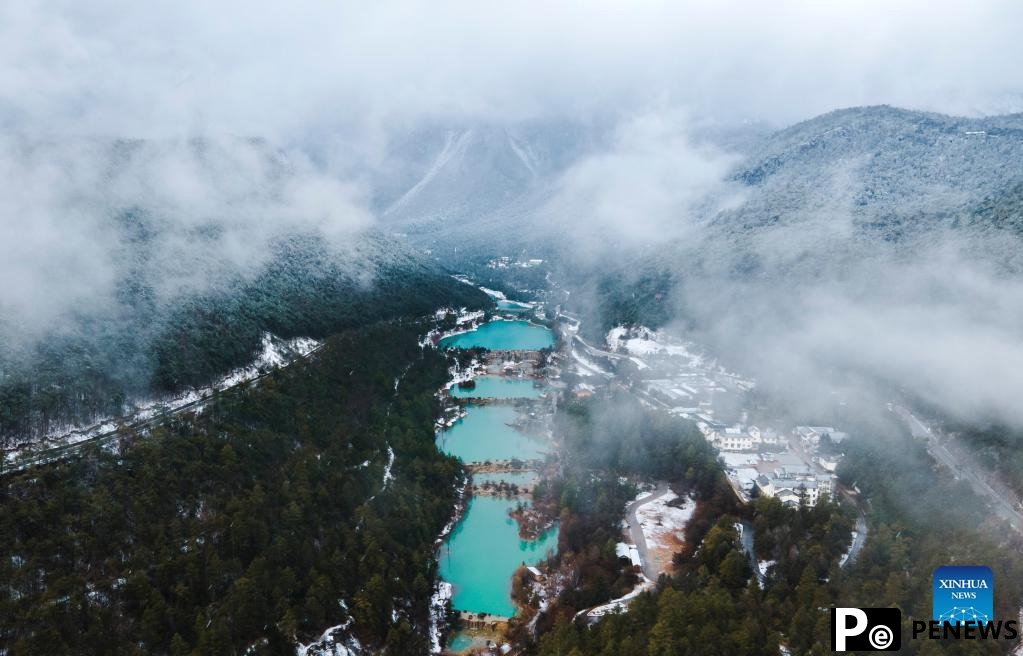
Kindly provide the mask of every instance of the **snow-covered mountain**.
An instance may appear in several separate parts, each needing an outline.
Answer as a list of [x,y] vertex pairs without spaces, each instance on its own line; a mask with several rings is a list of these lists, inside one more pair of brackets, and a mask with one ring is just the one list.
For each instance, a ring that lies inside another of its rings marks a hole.
[[879,381],[962,418],[1021,422],[1023,417],[1008,390],[1023,387],[1019,372],[1023,366],[1023,248],[1021,186],[1023,179],[1023,116],[965,119],[880,107],[836,111],[770,135],[734,168],[717,194],[732,201],[705,204],[725,208],[696,217],[686,238],[663,243],[610,267],[592,300],[605,323],[684,324],[742,368],[805,405],[837,383],[849,394],[872,393]]
[[395,163],[378,182],[375,204],[384,224],[393,230],[406,234],[417,245],[452,256],[460,245],[463,252],[500,238],[508,243],[530,238],[517,229],[527,223],[549,199],[562,173],[574,162],[593,149],[600,137],[594,128],[563,122],[549,122],[536,124],[472,125],[457,128],[443,127],[419,130],[394,143],[392,157]]
[[1023,156],[1023,115],[968,119],[883,107],[870,107],[836,111],[790,127],[763,140],[735,171],[732,179],[740,185],[741,204],[710,219],[733,237],[740,233],[755,234],[783,232],[793,229],[809,229],[813,235],[827,239],[816,248],[828,248],[877,241],[893,243],[940,230],[984,226],[987,214],[981,208],[998,206],[1023,180],[1018,164]]

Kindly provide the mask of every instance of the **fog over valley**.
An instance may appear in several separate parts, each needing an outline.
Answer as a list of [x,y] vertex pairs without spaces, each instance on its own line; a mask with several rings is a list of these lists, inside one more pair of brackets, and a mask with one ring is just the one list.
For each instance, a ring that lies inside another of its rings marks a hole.
[[[886,628],[904,654],[1022,654],[1023,473],[1023,5],[1007,0],[971,2],[644,1],[483,4],[461,1],[241,3],[11,0],[0,5],[0,654],[336,655],[807,656],[836,651],[837,636],[865,640],[832,609],[898,611]],[[996,581],[968,607],[943,602],[932,574]],[[936,640],[927,633],[963,625],[1002,630],[1000,637]]]

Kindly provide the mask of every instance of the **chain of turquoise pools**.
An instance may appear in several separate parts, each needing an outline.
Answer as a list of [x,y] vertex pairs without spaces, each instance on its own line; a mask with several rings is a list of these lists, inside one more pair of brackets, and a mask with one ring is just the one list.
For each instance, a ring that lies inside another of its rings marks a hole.
[[[516,612],[511,597],[511,578],[516,568],[523,564],[530,565],[542,560],[557,547],[557,525],[535,540],[519,539],[517,523],[507,514],[518,503],[518,499],[493,496],[479,496],[471,499],[461,520],[449,535],[440,553],[440,576],[453,585],[453,606],[456,610],[510,617]],[[511,426],[515,418],[515,408],[505,405],[470,405],[466,415],[449,428],[437,434],[441,449],[469,463],[495,460],[543,458],[544,443],[521,433]],[[522,321],[492,321],[475,330],[446,338],[439,343],[442,348],[485,347],[489,349],[534,350],[554,345],[554,336],[548,329]],[[453,396],[467,398],[536,398],[544,392],[534,387],[533,381],[509,379],[497,376],[481,376],[472,390],[452,389]],[[521,485],[535,479],[532,472],[476,474],[477,482],[502,480]]]

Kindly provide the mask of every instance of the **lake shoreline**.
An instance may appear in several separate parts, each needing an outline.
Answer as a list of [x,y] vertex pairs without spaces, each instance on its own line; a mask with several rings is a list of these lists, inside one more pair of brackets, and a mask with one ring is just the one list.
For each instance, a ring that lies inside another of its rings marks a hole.
[[[548,328],[528,321],[498,317],[473,329],[446,336],[436,342],[439,348],[487,348],[481,364],[473,367],[471,378],[460,376],[440,390],[446,406],[458,408],[459,419],[439,425],[437,436],[440,449],[461,459],[468,474],[465,504],[451,531],[440,540],[440,578],[454,587],[450,606],[464,618],[486,613],[488,617],[514,619],[526,610],[512,596],[512,578],[521,566],[540,564],[557,545],[559,532],[557,522],[543,509],[531,513],[532,494],[542,479],[553,449],[547,425],[550,421],[550,392],[540,368],[546,365],[546,356],[540,352],[555,345],[555,336]],[[451,653],[470,648],[474,644],[467,633],[453,636]],[[490,638],[501,639],[504,627],[474,626],[471,633],[483,632]]]

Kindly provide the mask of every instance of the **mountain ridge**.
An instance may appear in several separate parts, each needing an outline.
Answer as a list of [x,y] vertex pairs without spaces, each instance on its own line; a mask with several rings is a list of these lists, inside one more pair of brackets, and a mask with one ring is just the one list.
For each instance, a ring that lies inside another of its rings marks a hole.
[[[266,331],[283,338],[324,337],[347,328],[401,315],[428,314],[440,306],[482,306],[489,302],[483,293],[452,278],[443,266],[357,217],[337,231],[329,225],[334,212],[359,211],[328,179],[261,140],[163,141],[89,139],[70,143],[30,144],[2,152],[7,161],[27,162],[27,182],[68,182],[49,196],[41,218],[50,230],[72,233],[87,225],[90,233],[64,259],[81,286],[74,296],[46,298],[53,283],[49,262],[60,256],[49,252],[31,280],[42,297],[12,297],[0,327],[0,435],[7,439],[45,434],[51,426],[119,415],[128,399],[162,394],[204,384],[252,360]],[[311,192],[324,206],[292,202],[292,194]]]

